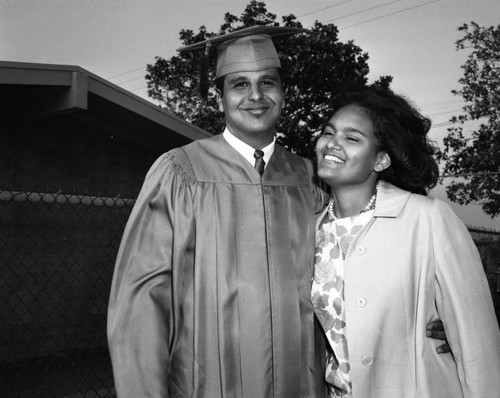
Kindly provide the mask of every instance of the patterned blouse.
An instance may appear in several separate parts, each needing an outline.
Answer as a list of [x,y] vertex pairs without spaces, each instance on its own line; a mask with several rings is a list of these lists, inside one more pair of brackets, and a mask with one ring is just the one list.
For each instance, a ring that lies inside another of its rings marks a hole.
[[347,341],[345,329],[344,296],[344,261],[350,243],[355,236],[372,218],[374,211],[372,210],[353,217],[347,217],[330,222],[327,214],[319,226],[316,237],[316,253],[311,296],[315,312],[325,332],[330,346],[327,353],[325,378],[329,388],[330,397],[336,397],[348,398],[352,397],[352,387],[349,372],[350,367]]

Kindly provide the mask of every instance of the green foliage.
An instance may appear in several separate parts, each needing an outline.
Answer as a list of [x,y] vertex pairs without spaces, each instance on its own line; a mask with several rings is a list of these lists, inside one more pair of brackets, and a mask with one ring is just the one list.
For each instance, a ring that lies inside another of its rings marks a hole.
[[[283,81],[286,94],[286,106],[277,128],[277,140],[289,150],[310,158],[314,157],[315,134],[321,131],[323,125],[332,112],[331,101],[335,94],[351,86],[367,84],[368,64],[368,55],[352,42],[342,43],[338,41],[338,30],[335,25],[316,22],[309,33],[274,40],[282,61]],[[203,55],[201,51],[196,53],[184,52],[167,60],[157,56],[155,65],[147,65],[148,94],[154,99],[160,101],[165,108],[198,126],[214,134],[222,133],[224,127],[223,115],[218,108],[214,84],[215,70],[215,56],[210,62],[209,75],[210,89],[206,100],[201,99],[197,91],[200,67]],[[281,26],[277,21],[277,15],[268,12],[265,3],[252,0],[239,18],[227,12],[219,32],[208,32],[203,25],[196,34],[191,30],[182,30],[180,34],[181,46],[189,45],[207,38],[257,24],[292,27],[302,27],[294,15],[283,16]],[[392,78],[384,75],[375,84],[388,87]]]
[[[456,44],[457,50],[471,51],[463,67],[464,75],[458,82],[464,87],[458,91],[452,91],[456,95],[461,95],[465,101],[462,114],[451,119],[453,124],[444,140],[444,148],[439,157],[444,163],[444,174],[459,175],[461,180],[453,180],[447,189],[448,197],[457,203],[464,204],[479,201],[484,211],[493,217],[500,214],[500,70],[500,26],[482,27],[472,21],[469,25],[465,24],[457,29],[465,34]],[[469,134],[464,128],[466,123],[475,121],[477,128]]]

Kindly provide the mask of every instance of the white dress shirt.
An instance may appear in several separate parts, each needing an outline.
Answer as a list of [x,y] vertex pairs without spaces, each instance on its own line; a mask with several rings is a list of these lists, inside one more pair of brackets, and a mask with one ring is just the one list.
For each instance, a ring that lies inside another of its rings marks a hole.
[[[223,136],[228,143],[246,159],[253,165],[255,164],[255,160],[254,155],[255,149],[238,138],[231,133],[226,127],[223,133]],[[273,137],[273,141],[267,146],[261,149],[264,153],[263,157],[265,162],[266,167],[272,154],[274,150],[275,143],[275,139]]]

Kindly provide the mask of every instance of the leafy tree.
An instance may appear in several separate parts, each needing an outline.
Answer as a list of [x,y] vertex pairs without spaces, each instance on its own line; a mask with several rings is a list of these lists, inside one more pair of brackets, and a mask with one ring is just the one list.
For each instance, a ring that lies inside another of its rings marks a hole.
[[[368,71],[368,55],[352,42],[342,43],[338,41],[338,28],[332,24],[323,24],[316,22],[309,33],[291,36],[285,39],[273,39],[282,60],[283,81],[287,103],[277,129],[277,140],[288,149],[307,157],[314,157],[314,134],[321,130],[323,124],[331,112],[330,104],[333,96],[349,86],[366,84]],[[197,88],[203,51],[193,53],[183,52],[167,60],[157,56],[155,64],[147,66],[148,94],[154,99],[159,101],[167,109],[198,126],[214,134],[222,132],[224,127],[223,115],[218,108],[213,81],[215,77],[215,56],[210,60],[209,79],[211,88],[205,101],[199,96]],[[282,18],[282,26],[276,20],[276,15],[268,12],[265,3],[252,0],[239,18],[227,12],[224,17],[224,22],[217,33],[209,32],[202,26],[197,34],[190,30],[181,30],[180,37],[183,46],[202,41],[207,38],[257,24],[292,27],[303,27],[293,14]],[[384,75],[375,84],[388,88],[392,78]]]
[[[465,35],[455,43],[457,50],[470,50],[468,57],[462,68],[465,74],[458,82],[463,86],[461,90],[453,90],[453,94],[462,96],[465,101],[462,114],[451,119],[453,126],[448,129],[448,133],[444,140],[444,148],[439,157],[444,161],[444,173],[461,177],[452,181],[447,188],[448,197],[453,201],[462,204],[480,201],[484,211],[493,217],[500,214],[500,54],[500,24],[496,27],[480,27],[475,21],[461,26],[457,29]],[[470,134],[464,134],[465,123],[473,120],[478,127]]]

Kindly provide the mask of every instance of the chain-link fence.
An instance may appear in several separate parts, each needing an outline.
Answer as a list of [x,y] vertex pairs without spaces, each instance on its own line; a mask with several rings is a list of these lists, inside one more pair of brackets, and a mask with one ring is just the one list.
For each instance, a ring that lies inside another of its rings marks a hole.
[[114,397],[113,379],[106,339],[106,313],[114,262],[124,227],[134,202],[130,199],[85,196],[55,193],[0,191],[0,398]]

